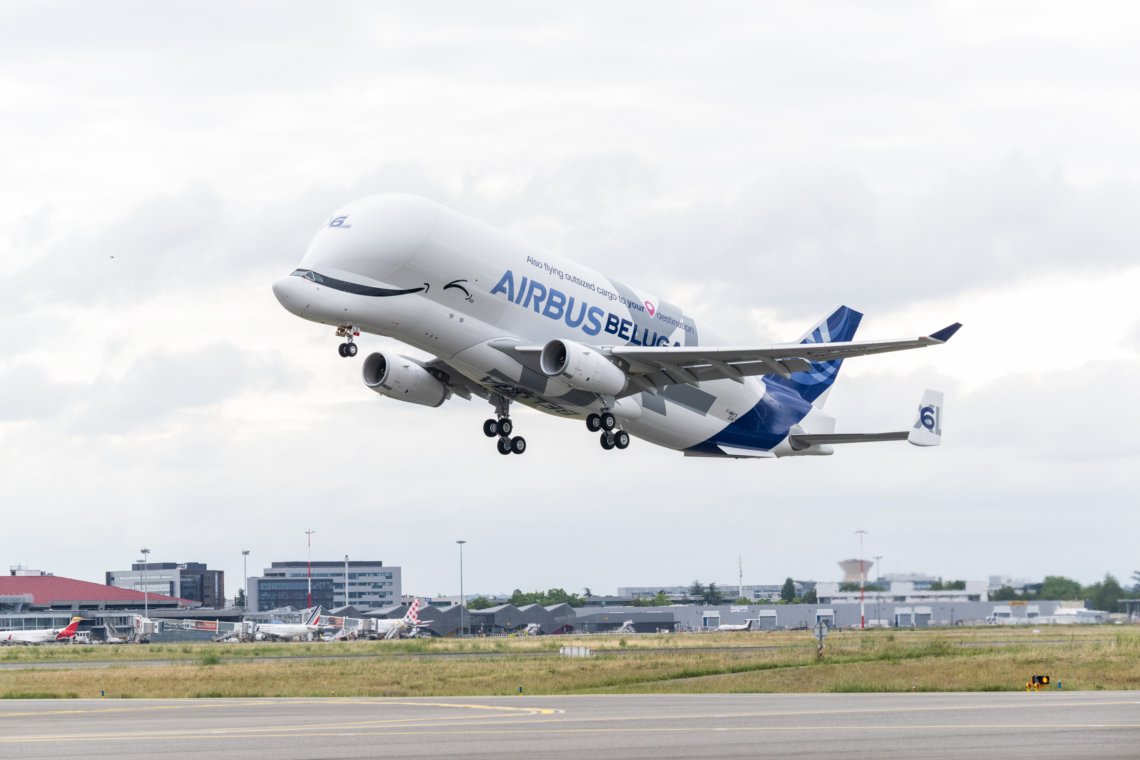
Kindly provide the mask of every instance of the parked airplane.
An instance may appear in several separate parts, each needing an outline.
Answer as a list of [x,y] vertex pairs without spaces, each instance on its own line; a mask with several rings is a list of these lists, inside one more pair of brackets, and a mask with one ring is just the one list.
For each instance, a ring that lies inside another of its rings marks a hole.
[[15,644],[36,645],[56,641],[65,641],[74,637],[79,623],[83,618],[73,617],[68,626],[63,628],[14,631],[6,631],[0,632],[0,644],[9,645]]
[[321,608],[317,606],[303,623],[292,624],[284,623],[265,623],[257,624],[254,633],[255,639],[285,640],[287,641],[317,633],[322,629],[319,623]]
[[362,363],[363,384],[384,397],[435,408],[453,396],[485,398],[497,413],[482,426],[501,454],[524,453],[527,441],[513,434],[512,401],[558,416],[583,421],[605,450],[627,448],[631,435],[690,456],[749,458],[831,455],[833,444],[904,440],[921,447],[940,444],[943,394],[926,391],[912,430],[869,434],[835,433],[835,419],[821,410],[844,359],[943,344],[961,327],[956,323],[918,339],[853,341],[862,313],[840,305],[792,343],[733,347],[723,335],[674,304],[510,236],[429,200],[405,194],[380,194],[353,201],[335,213],[319,228],[297,270],[273,282],[274,295],[287,310],[304,319],[336,327],[343,358],[358,354],[354,338],[365,332],[396,339],[437,357],[427,362],[386,351],[373,353]]
[[[721,631],[740,631],[759,630],[758,621],[750,619],[743,624],[722,624],[718,626],[716,630]],[[756,623],[755,628],[752,624]]]
[[394,620],[375,620],[375,631],[379,637],[387,639],[398,638],[401,633],[413,635],[420,629],[429,626],[432,621],[421,622],[418,618],[419,599],[414,599],[407,613],[403,618]]

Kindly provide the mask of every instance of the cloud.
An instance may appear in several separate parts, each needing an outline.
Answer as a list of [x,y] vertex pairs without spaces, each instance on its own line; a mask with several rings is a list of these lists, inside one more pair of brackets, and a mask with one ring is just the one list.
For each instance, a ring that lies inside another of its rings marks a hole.
[[130,434],[151,435],[162,432],[186,412],[217,407],[225,401],[248,393],[288,390],[304,378],[304,372],[263,353],[252,354],[231,343],[216,343],[194,349],[148,352],[132,360],[117,362],[108,357],[105,369],[91,381],[66,377],[57,380],[42,368],[28,363],[15,364],[0,372],[0,421],[62,422],[61,431],[85,437]]

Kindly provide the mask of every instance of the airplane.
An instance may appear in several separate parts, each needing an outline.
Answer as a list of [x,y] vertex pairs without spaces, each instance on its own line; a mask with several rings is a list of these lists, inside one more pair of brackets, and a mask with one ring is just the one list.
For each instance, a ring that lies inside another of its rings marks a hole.
[[753,622],[758,623],[758,621],[750,619],[743,624],[722,624],[717,627],[716,631],[746,631],[753,630]]
[[254,637],[258,640],[276,640],[287,641],[317,633],[322,629],[319,623],[321,608],[317,606],[304,622],[295,624],[283,623],[260,623],[255,626]]
[[14,631],[0,631],[0,644],[7,645],[19,644],[28,645],[37,645],[50,642],[65,641],[74,637],[79,623],[83,618],[73,617],[68,626],[63,628]]
[[428,627],[432,621],[421,622],[418,618],[419,601],[417,597],[412,603],[408,611],[403,618],[392,620],[375,620],[375,631],[378,636],[387,639],[396,639],[403,633],[414,636],[420,629]]
[[385,350],[370,354],[362,364],[363,385],[383,397],[434,408],[453,397],[486,399],[496,413],[482,425],[501,455],[524,454],[528,443],[514,432],[510,411],[513,401],[558,417],[583,421],[605,450],[627,449],[632,436],[695,457],[754,459],[832,455],[836,444],[906,440],[919,447],[938,446],[941,440],[943,397],[938,391],[925,391],[912,429],[882,433],[835,433],[836,420],[822,410],[844,359],[945,344],[961,326],[958,322],[925,336],[898,340],[854,341],[863,314],[844,305],[835,308],[794,342],[734,347],[720,332],[677,305],[530,244],[427,199],[396,192],[363,197],[340,208],[319,227],[295,271],[274,281],[271,288],[281,305],[296,316],[336,328],[341,357],[356,357],[361,332],[395,339],[435,357],[426,361]]

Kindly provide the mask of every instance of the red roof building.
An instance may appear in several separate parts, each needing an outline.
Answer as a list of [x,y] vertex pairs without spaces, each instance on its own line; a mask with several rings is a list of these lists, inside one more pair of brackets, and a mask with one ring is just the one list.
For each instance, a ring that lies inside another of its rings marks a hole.
[[139,591],[50,575],[0,576],[0,611],[11,612],[21,612],[55,610],[104,610],[143,609],[145,603],[151,609],[174,609],[198,607],[201,603],[157,594],[145,595]]

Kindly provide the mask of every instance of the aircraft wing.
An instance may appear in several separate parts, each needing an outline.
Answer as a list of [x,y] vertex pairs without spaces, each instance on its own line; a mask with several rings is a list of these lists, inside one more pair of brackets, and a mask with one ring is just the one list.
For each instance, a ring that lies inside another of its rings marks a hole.
[[486,389],[470,380],[457,370],[446,362],[440,359],[436,359],[428,361],[423,361],[410,357],[403,357],[421,366],[443,383],[449,391],[467,400],[471,400],[473,394],[489,399],[489,394]]
[[631,364],[631,372],[637,372],[636,365],[643,365],[646,369],[658,368],[639,378],[656,387],[665,385],[728,378],[743,382],[742,377],[752,375],[777,374],[788,378],[791,373],[811,370],[810,364],[944,344],[961,326],[959,322],[929,335],[912,339],[813,343],[792,343],[745,347],[729,346],[720,347],[618,346],[611,349],[611,355],[628,360]]

